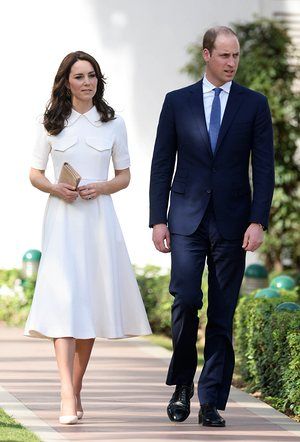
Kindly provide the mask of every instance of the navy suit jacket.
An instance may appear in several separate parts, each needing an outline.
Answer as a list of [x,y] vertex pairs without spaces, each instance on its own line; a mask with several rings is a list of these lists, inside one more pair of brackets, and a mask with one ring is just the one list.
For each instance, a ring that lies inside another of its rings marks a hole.
[[[171,233],[190,235],[196,230],[205,212],[210,198],[212,199],[217,224],[220,234],[226,239],[236,239],[242,237],[250,222],[260,223],[267,228],[274,186],[274,168],[273,135],[271,117],[266,97],[259,93],[241,86],[233,82],[230,91],[219,134],[215,153],[212,152],[204,114],[202,80],[195,84],[167,94],[164,102],[159,121],[151,169],[150,192],[150,226],[161,223],[167,223]],[[252,185],[250,185],[249,172],[250,161],[252,165]]]

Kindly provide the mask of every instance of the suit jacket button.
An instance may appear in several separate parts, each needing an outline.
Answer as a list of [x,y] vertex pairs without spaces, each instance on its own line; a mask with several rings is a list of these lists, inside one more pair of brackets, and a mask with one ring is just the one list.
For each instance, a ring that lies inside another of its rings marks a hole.
[[206,191],[209,195],[211,193],[211,189],[207,189]]

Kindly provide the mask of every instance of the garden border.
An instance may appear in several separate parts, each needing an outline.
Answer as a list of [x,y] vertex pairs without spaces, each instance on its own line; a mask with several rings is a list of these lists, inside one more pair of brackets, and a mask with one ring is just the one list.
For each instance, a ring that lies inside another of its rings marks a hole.
[[17,421],[40,438],[44,442],[63,441],[67,442],[69,440],[59,433],[44,421],[37,416],[33,411],[28,408],[20,401],[0,385],[0,401],[1,407],[6,413]]

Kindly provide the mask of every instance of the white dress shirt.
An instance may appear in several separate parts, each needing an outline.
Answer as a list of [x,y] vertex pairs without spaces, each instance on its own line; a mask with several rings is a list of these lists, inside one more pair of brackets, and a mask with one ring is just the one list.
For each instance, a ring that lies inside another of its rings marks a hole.
[[[203,80],[203,99],[205,116],[207,129],[209,132],[209,125],[212,105],[215,93],[213,89],[217,87],[212,84],[208,80],[205,74]],[[222,92],[220,93],[221,113],[221,124],[223,118],[229,94],[232,83],[232,81],[227,82],[221,86]]]

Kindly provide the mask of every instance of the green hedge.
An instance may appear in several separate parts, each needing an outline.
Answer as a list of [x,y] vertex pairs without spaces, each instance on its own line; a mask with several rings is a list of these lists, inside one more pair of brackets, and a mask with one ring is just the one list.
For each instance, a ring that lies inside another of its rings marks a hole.
[[[162,334],[171,337],[171,309],[174,298],[169,292],[170,273],[163,273],[159,267],[149,265],[143,268],[135,268],[137,280],[145,306],[149,320],[153,333]],[[199,328],[200,336],[205,334],[204,333],[207,320],[206,314],[207,306],[207,272],[205,271],[203,275],[202,284],[202,289],[204,294],[203,299],[203,307],[199,312]]]
[[169,274],[162,273],[160,267],[149,265],[142,268],[135,267],[135,271],[137,280],[145,306],[149,320],[153,333],[163,334],[171,337],[171,306],[173,302],[173,298],[169,293]]
[[0,268],[0,321],[4,321],[7,325],[21,326],[24,324],[28,316],[33,296],[35,284],[35,278],[23,279],[21,270],[17,269],[4,270]]
[[282,291],[281,297],[268,299],[260,298],[254,298],[254,294],[241,296],[235,316],[235,346],[237,358],[237,368],[243,379],[248,385],[248,391],[260,391],[265,399],[274,406],[284,412],[290,411],[296,415],[300,415],[300,311],[291,312],[285,311],[275,311],[275,307],[282,302],[298,302],[299,298],[296,291],[290,293]]

